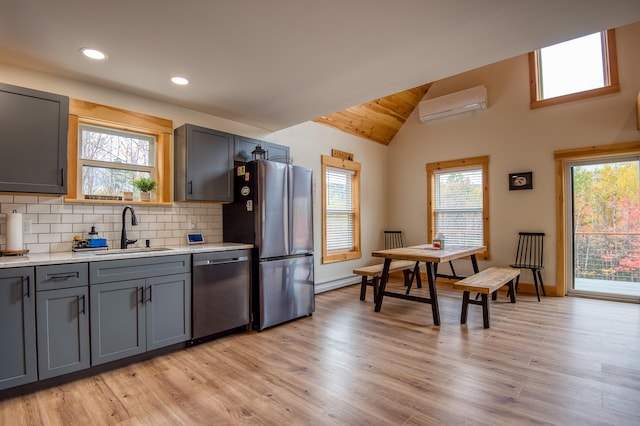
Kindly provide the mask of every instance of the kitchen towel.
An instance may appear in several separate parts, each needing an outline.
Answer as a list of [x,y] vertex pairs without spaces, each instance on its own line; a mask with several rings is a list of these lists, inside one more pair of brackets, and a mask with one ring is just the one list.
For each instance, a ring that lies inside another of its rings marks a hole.
[[15,209],[13,212],[7,214],[7,224],[6,247],[6,251],[18,251],[23,250],[23,224],[22,213],[17,213]]

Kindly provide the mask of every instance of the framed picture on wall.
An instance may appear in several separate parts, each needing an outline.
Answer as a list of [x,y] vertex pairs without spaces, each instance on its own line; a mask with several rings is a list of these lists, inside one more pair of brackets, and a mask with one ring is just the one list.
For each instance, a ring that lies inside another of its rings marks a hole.
[[532,183],[532,172],[523,172],[519,173],[509,173],[509,190],[518,190],[531,189],[533,188]]

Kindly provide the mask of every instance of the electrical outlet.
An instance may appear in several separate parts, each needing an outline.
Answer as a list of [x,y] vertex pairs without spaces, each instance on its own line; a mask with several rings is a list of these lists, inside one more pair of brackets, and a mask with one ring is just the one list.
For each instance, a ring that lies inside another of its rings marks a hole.
[[31,234],[32,232],[32,221],[31,219],[27,219],[23,221],[23,234]]
[[189,223],[189,229],[196,229],[196,219],[194,218],[190,218]]

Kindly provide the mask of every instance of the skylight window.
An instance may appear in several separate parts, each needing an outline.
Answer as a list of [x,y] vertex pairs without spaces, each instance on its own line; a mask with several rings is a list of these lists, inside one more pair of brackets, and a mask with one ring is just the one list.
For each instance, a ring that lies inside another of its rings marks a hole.
[[539,67],[542,72],[540,76],[542,99],[546,99],[606,86],[603,54],[602,33],[597,33],[544,48],[539,50]]
[[619,91],[614,30],[609,30],[592,34],[540,49],[530,54],[531,104],[532,108],[574,101],[612,93]]

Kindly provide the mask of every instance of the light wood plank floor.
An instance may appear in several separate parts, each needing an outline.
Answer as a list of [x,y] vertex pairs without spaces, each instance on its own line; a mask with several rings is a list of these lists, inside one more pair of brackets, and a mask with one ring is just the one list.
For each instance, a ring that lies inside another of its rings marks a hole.
[[517,305],[510,304],[504,295],[491,304],[492,328],[483,330],[480,306],[470,306],[468,325],[459,325],[462,294],[446,288],[439,291],[442,325],[434,328],[429,305],[386,297],[381,312],[375,314],[369,288],[366,302],[359,301],[359,285],[318,295],[316,314],[260,333],[252,332],[237,334],[104,373],[0,402],[0,425],[227,425],[244,424],[277,425],[420,425],[436,424],[501,425],[539,424],[580,425],[602,424],[621,425],[640,424],[640,305],[574,298],[544,298],[540,304],[532,295],[519,295]]

